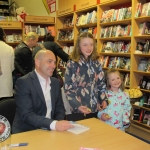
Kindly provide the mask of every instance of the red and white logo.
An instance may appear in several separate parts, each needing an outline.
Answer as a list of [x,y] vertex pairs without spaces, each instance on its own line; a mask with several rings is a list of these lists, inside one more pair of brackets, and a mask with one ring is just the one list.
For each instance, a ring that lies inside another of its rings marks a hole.
[[11,127],[9,122],[4,116],[0,115],[0,142],[1,142],[5,141],[10,135],[11,133]]

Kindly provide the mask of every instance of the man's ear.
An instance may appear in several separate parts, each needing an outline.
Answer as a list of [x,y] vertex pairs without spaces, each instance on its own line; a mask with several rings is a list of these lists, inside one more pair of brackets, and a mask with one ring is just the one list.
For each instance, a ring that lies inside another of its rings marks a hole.
[[39,59],[35,59],[35,66],[39,67],[40,63],[40,60]]

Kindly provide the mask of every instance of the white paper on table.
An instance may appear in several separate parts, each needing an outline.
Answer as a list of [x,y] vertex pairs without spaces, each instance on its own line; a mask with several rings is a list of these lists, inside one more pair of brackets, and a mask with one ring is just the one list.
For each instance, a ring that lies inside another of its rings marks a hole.
[[72,124],[74,127],[67,130],[67,131],[71,132],[75,134],[79,134],[84,132],[90,129],[90,128],[83,125],[77,124]]

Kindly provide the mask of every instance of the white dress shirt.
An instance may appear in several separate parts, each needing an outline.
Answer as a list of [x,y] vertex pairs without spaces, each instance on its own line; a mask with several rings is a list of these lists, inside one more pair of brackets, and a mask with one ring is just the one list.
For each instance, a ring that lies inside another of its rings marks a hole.
[[[45,118],[47,118],[51,119],[52,104],[51,103],[51,93],[50,95],[51,86],[50,85],[51,81],[49,77],[48,80],[44,79],[36,70],[35,68],[35,71],[39,80],[43,93],[45,99],[47,110],[47,112]],[[55,126],[57,121],[53,121],[50,125],[50,129],[55,130]]]

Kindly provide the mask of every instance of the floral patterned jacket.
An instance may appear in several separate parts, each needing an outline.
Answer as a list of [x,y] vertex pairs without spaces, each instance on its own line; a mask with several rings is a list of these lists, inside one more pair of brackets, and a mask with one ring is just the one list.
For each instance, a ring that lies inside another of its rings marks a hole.
[[126,127],[125,125],[124,127],[124,125],[129,123],[130,121],[129,120],[131,107],[129,95],[127,93],[123,92],[119,89],[119,92],[117,93],[113,93],[112,91],[108,90],[108,96],[109,102],[109,106],[107,106],[107,108],[102,111],[99,111],[98,116],[98,118],[102,119],[101,118],[102,114],[105,113],[109,115],[110,119],[104,122],[116,128],[124,131]]
[[86,106],[91,109],[92,113],[97,112],[97,109],[104,99],[105,100],[108,102],[107,100],[107,96],[105,92],[106,90],[106,86],[105,82],[104,73],[102,70],[100,63],[97,61],[90,61],[92,60],[85,61],[83,57],[82,55],[78,63],[71,60],[68,61],[67,64],[65,75],[65,81],[64,88],[67,100],[68,100],[71,107],[73,113],[79,113],[78,107],[84,105],[82,106]]

